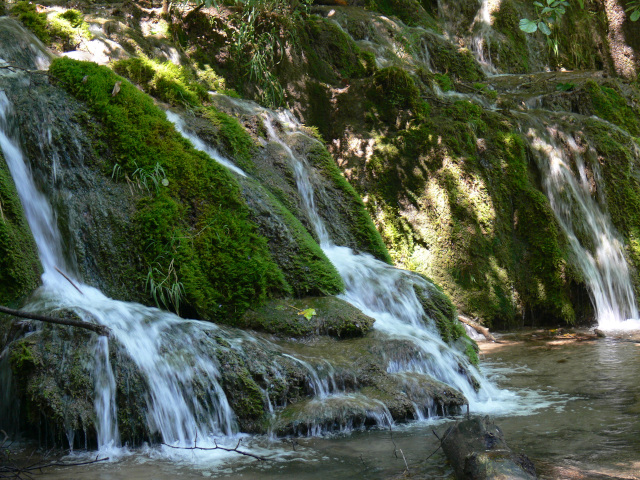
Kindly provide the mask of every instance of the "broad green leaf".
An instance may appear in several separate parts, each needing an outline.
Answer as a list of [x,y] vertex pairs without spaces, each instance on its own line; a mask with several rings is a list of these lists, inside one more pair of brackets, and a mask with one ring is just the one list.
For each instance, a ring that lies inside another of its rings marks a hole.
[[635,10],[631,15],[630,17],[631,21],[637,21],[640,17],[640,10]]
[[541,3],[537,1],[533,2],[533,5],[537,7],[543,7],[545,6]]
[[316,315],[316,310],[312,308],[309,308],[299,312],[299,315],[303,315],[307,320],[311,320],[312,317]]
[[525,18],[520,20],[519,27],[521,30],[527,33],[533,33],[537,31],[538,27],[535,21],[533,21]]
[[551,30],[550,30],[548,25],[544,22],[539,22],[537,26],[542,33],[548,36],[549,35],[551,34]]
[[549,12],[552,12],[553,10],[553,9],[549,7],[545,7],[541,12],[541,15],[543,15]]

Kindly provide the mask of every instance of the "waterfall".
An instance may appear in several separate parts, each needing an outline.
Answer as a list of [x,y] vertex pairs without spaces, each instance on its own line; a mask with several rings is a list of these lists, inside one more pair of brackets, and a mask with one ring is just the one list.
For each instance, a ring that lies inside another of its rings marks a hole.
[[[455,388],[464,394],[474,412],[494,411],[494,403],[502,394],[473,367],[469,364],[464,355],[442,341],[433,320],[424,321],[426,314],[415,291],[416,286],[425,292],[433,291],[434,286],[416,274],[390,266],[368,254],[358,253],[347,247],[334,245],[315,202],[315,192],[306,159],[295,154],[285,141],[276,132],[275,123],[281,124],[286,135],[301,135],[300,126],[288,112],[277,114],[264,110],[262,114],[269,139],[280,144],[286,152],[292,167],[305,210],[319,239],[322,249],[341,275],[346,288],[342,298],[376,320],[373,327],[395,338],[409,340],[417,347],[420,353],[417,357],[407,360],[389,359],[387,369],[388,373],[415,372],[431,376]],[[467,375],[460,369],[461,364],[481,383],[481,388],[476,391]]]
[[470,39],[471,50],[479,63],[484,73],[488,76],[499,73],[491,61],[490,42],[490,37],[492,33],[492,29],[491,25],[492,21],[491,16],[493,6],[491,5],[496,2],[492,0],[480,0],[480,7],[472,24],[473,33]]
[[[57,272],[67,270],[55,214],[47,200],[36,186],[19,143],[17,127],[13,119],[12,104],[3,90],[0,94],[0,145],[10,170],[36,243],[44,270],[42,287],[25,309],[51,311],[58,309],[71,309],[84,321],[95,321],[109,327],[111,334],[124,348],[146,379],[149,391],[147,400],[148,422],[152,431],[158,431],[165,442],[191,446],[195,437],[205,441],[213,435],[231,435],[235,429],[234,415],[220,384],[219,365],[202,343],[193,341],[205,331],[217,330],[215,325],[185,320],[175,315],[142,305],[112,300],[98,290],[73,279],[79,290]],[[116,418],[115,381],[109,358],[109,346],[105,337],[95,343],[94,394],[99,448],[104,449],[120,444]],[[202,395],[196,395],[197,386],[204,381],[208,383]]]
[[523,125],[530,125],[525,133],[531,143],[535,159],[543,175],[543,186],[559,224],[567,236],[573,255],[573,261],[583,275],[595,310],[599,328],[609,330],[638,328],[638,322],[625,320],[639,318],[632,282],[624,253],[624,243],[612,223],[604,203],[593,192],[601,182],[598,161],[585,162],[585,158],[590,152],[579,147],[574,137],[553,127],[548,127],[528,116]]
[[[83,320],[108,326],[112,339],[100,338],[90,345],[93,355],[91,362],[98,447],[104,451],[121,445],[117,419],[117,378],[110,360],[114,352],[123,353],[135,366],[145,385],[144,399],[138,399],[146,404],[146,423],[151,434],[157,434],[166,444],[192,446],[195,440],[202,446],[215,445],[219,437],[229,437],[237,431],[236,417],[221,385],[222,369],[216,355],[220,347],[216,338],[220,337],[236,351],[242,351],[244,339],[256,340],[248,335],[239,340],[214,324],[184,319],[170,313],[138,304],[114,300],[83,281],[65,259],[66,252],[58,227],[56,212],[37,185],[20,142],[20,134],[10,94],[0,90],[0,146],[11,173],[36,243],[43,268],[42,285],[25,306],[26,310],[52,312],[61,310],[72,311]],[[286,152],[293,171],[305,211],[322,248],[344,279],[346,291],[342,298],[376,319],[375,327],[389,338],[402,340],[415,346],[416,356],[385,358],[387,372],[394,374],[424,374],[439,380],[462,392],[475,412],[499,410],[498,402],[506,397],[514,398],[494,388],[466,359],[463,354],[442,341],[432,320],[426,318],[414,287],[426,292],[435,292],[434,286],[418,275],[394,268],[372,257],[334,243],[316,202],[317,190],[310,167],[304,158],[295,153],[284,140],[291,135],[302,135],[296,120],[285,112],[279,116],[263,109],[269,139],[280,144]],[[313,366],[312,362],[288,357],[308,371],[307,380],[317,397],[314,401],[347,402],[355,398],[367,405],[367,415],[382,425],[389,425],[392,421],[388,408],[377,399],[362,400],[363,394],[348,394],[335,378],[332,365]],[[240,175],[247,175],[188,131],[180,118],[169,113],[168,117],[195,146]],[[46,144],[53,136],[50,127],[43,126],[38,136]],[[25,82],[24,74],[7,72],[9,82]],[[416,405],[416,412],[428,411],[433,405]],[[284,125],[284,134],[276,133],[275,124]],[[475,379],[482,385],[478,392],[474,387]]]

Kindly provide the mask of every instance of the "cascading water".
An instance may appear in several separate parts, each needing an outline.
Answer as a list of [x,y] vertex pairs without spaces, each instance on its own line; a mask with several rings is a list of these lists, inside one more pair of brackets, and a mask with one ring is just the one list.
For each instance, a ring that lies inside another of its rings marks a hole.
[[480,7],[472,24],[473,33],[470,42],[471,50],[487,76],[499,73],[492,62],[490,48],[491,44],[490,39],[491,33],[491,14],[494,1],[490,0],[481,0]]
[[[52,311],[58,309],[72,310],[85,321],[96,321],[109,327],[112,336],[123,346],[147,380],[148,392],[147,405],[150,430],[159,432],[165,442],[192,445],[195,437],[205,441],[213,435],[230,435],[235,429],[234,414],[219,383],[219,366],[210,351],[194,340],[204,331],[216,329],[215,325],[186,321],[174,315],[141,305],[116,301],[105,296],[98,290],[74,280],[78,285],[78,289],[59,274],[56,269],[67,270],[53,210],[42,193],[37,189],[19,144],[17,126],[13,120],[12,106],[5,92],[0,92],[0,145],[15,183],[39,252],[44,271],[43,284],[26,309]],[[109,350],[106,338],[100,338],[95,345],[94,381],[98,442],[101,449],[119,445],[115,400],[115,380],[108,357]],[[204,394],[196,395],[196,387],[205,382]]]
[[573,136],[535,120],[533,116],[528,116],[522,124],[527,125],[525,133],[531,142],[537,163],[543,174],[543,187],[558,221],[568,238],[573,254],[574,262],[584,276],[594,306],[599,327],[608,330],[638,328],[638,323],[627,319],[638,319],[638,310],[629,271],[625,257],[623,243],[604,206],[593,193],[600,182],[600,175],[597,161],[585,162],[584,156],[592,153],[589,148],[580,148]]
[[[299,126],[291,116],[285,113],[275,116],[270,112],[264,111],[264,121],[270,140],[279,143],[287,153],[296,177],[297,185],[305,208],[324,252],[338,270],[345,284],[346,292],[341,297],[376,320],[374,328],[383,331],[393,338],[408,339],[419,348],[421,355],[410,360],[396,361],[390,359],[387,369],[390,373],[415,372],[429,375],[461,391],[466,397],[474,411],[493,410],[492,400],[500,396],[500,392],[488,382],[469,364],[461,353],[453,349],[441,340],[433,321],[425,322],[426,315],[413,287],[419,287],[427,292],[436,287],[417,275],[388,265],[367,254],[358,253],[349,248],[335,245],[331,240],[327,228],[316,207],[314,190],[305,159],[297,157],[289,146],[278,135],[274,126],[275,121],[285,128],[287,135],[300,135]],[[465,365],[481,383],[481,388],[476,392],[467,375],[461,371],[460,365]]]
[[[110,328],[112,337],[136,366],[146,385],[146,420],[150,432],[159,434],[165,443],[189,446],[197,439],[200,444],[214,443],[216,437],[232,435],[236,428],[235,415],[220,384],[220,367],[213,351],[217,351],[216,335],[232,341],[226,333],[213,324],[187,320],[157,309],[110,299],[94,288],[81,282],[67,265],[54,211],[44,195],[37,188],[21,148],[12,105],[6,93],[0,94],[0,144],[16,185],[44,267],[43,284],[25,308],[35,311],[73,310],[82,320],[97,322]],[[344,298],[376,319],[377,328],[388,335],[415,344],[420,353],[414,358],[387,358],[388,373],[430,375],[463,392],[475,411],[495,411],[495,401],[501,394],[468,365],[463,355],[442,342],[432,322],[425,322],[422,308],[413,287],[427,292],[434,287],[419,276],[393,268],[371,257],[334,244],[316,205],[314,186],[304,158],[299,158],[275,131],[273,121],[288,125],[286,135],[302,135],[294,118],[282,113],[278,119],[271,112],[263,111],[271,140],[283,146],[293,167],[304,208],[323,249],[341,273],[347,287]],[[101,337],[93,345],[93,361],[94,399],[98,445],[102,450],[120,444],[116,405],[116,380],[109,359],[109,350],[117,347]],[[379,401],[348,393],[335,380],[331,364],[319,367],[295,358],[310,373],[306,379],[321,401],[346,402],[355,400],[366,406],[367,416],[383,426],[392,422],[388,409]],[[196,146],[240,175],[245,173],[187,132],[180,118],[169,113],[168,117]],[[480,391],[476,392],[465,371],[473,373],[482,384]],[[38,136],[45,142],[51,141],[51,131],[44,127]],[[429,411],[432,405],[415,405],[416,412]],[[70,273],[74,285],[58,273],[58,269]],[[20,74],[11,73],[15,82],[24,81]],[[240,341],[232,348],[243,350]]]
[[246,177],[246,173],[230,161],[225,158],[216,150],[208,145],[195,135],[187,130],[184,120],[177,114],[170,111],[166,111],[167,119],[173,123],[177,131],[191,142],[196,149],[205,153],[218,162],[237,174]]

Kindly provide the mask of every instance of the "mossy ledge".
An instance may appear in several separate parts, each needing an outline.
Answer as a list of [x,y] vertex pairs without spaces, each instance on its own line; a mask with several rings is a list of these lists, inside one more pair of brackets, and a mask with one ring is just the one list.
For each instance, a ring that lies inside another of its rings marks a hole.
[[7,165],[4,158],[0,152],[0,304],[12,304],[28,294],[38,286],[41,269],[40,263],[38,259],[36,246],[25,218],[21,204]]
[[[290,293],[291,289],[269,253],[266,240],[249,219],[249,211],[237,183],[228,171],[203,153],[197,151],[177,133],[162,111],[154,105],[152,99],[107,68],[91,63],[62,58],[51,63],[50,72],[68,92],[86,103],[99,128],[94,130],[96,149],[108,160],[103,167],[105,174],[131,179],[146,186],[148,191],[138,202],[135,218],[137,238],[131,244],[138,248],[141,260],[139,281],[152,285],[151,292],[163,306],[176,310],[183,304],[190,313],[209,320],[224,321],[242,314],[246,308],[259,303],[274,295]],[[175,293],[183,291],[183,301],[176,301]],[[114,93],[116,83],[120,91]]]

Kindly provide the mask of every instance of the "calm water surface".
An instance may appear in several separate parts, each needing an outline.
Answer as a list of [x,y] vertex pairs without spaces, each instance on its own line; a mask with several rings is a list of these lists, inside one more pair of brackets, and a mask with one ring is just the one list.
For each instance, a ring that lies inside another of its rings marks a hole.
[[[524,452],[535,462],[541,479],[640,479],[640,340],[636,337],[610,338],[593,341],[530,341],[509,343],[483,353],[484,369],[500,386],[519,393],[519,404],[509,416],[496,416],[496,422],[504,431],[509,444],[514,450]],[[252,452],[269,456],[271,461],[261,462],[234,454],[215,452],[142,450],[122,455],[119,460],[106,464],[50,471],[38,477],[43,479],[152,480],[219,478],[266,479],[275,478],[317,479],[346,478],[386,479],[401,476],[408,469],[410,478],[450,479],[452,471],[446,464],[433,431],[440,435],[452,420],[444,419],[432,422],[395,426],[393,432],[381,430],[318,438],[297,438],[295,446],[289,441],[258,439],[242,440]]]

